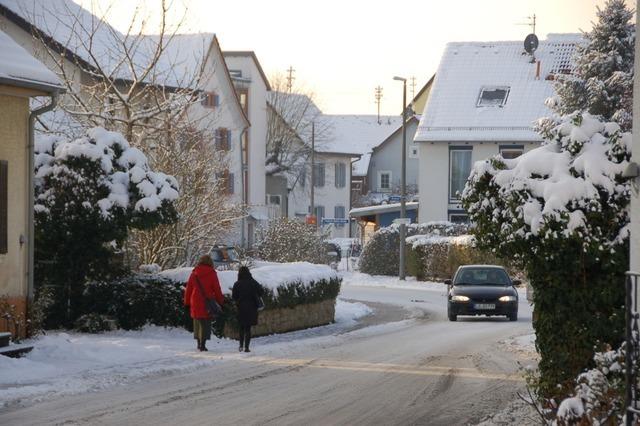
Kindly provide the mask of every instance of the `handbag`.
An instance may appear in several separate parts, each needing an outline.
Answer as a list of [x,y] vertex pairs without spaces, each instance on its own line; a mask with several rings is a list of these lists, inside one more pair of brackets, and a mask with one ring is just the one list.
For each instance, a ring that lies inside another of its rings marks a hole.
[[207,311],[209,315],[215,318],[216,317],[222,314],[223,311],[221,306],[217,302],[214,298],[210,299],[207,299],[203,288],[197,276],[194,275],[199,290],[201,295],[205,301],[205,306]]
[[257,310],[260,311],[264,310],[265,308],[265,304],[263,298],[260,296],[256,296],[256,300]]

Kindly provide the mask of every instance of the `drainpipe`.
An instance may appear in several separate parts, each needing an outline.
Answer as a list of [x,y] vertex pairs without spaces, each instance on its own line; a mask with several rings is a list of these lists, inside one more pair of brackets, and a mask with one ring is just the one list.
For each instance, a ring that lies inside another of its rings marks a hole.
[[28,188],[27,211],[28,215],[27,268],[27,290],[29,307],[34,298],[34,242],[35,238],[34,231],[34,155],[34,127],[36,118],[40,115],[52,110],[56,107],[58,99],[58,94],[52,94],[50,103],[34,110],[30,112],[29,116],[28,153]]
[[[248,198],[245,193],[245,181],[244,183],[245,175],[245,167],[248,166],[244,164],[243,147],[243,137],[249,127],[245,126],[242,130],[239,136],[240,144],[240,153],[241,177],[240,181],[242,202],[248,201]],[[245,249],[246,243],[245,233],[246,219],[246,215],[242,217],[241,230],[241,247]],[[247,158],[248,156],[248,145],[247,148]]]

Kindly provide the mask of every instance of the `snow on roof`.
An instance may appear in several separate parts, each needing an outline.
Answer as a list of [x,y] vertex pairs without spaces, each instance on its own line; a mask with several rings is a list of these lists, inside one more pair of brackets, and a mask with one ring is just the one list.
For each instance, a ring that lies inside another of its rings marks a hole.
[[[387,204],[371,206],[356,208],[350,210],[349,215],[353,217],[368,216],[368,215],[399,211],[401,207],[401,203],[394,203],[390,204]],[[419,203],[417,202],[406,202],[406,210],[413,210],[418,209]]]
[[[94,64],[90,52],[94,55],[106,71],[117,78],[132,79],[133,75],[127,61],[122,61],[125,51],[123,43],[127,43],[127,49],[134,57],[132,62],[139,68],[135,70],[139,75],[150,62],[161,38],[157,35],[135,36],[128,38],[99,17],[70,0],[0,0],[0,4],[56,41],[68,51],[90,65]],[[195,77],[214,37],[213,33],[200,33],[196,34],[166,34],[162,41],[165,51],[154,68],[154,72],[145,80],[174,87],[182,87]]]
[[[531,56],[524,52],[523,41],[478,42],[457,42],[448,44],[442,57],[428,102],[422,117],[414,141],[541,141],[541,137],[532,128],[533,121],[551,113],[545,105],[545,100],[554,94],[552,82],[546,79],[548,75],[568,72],[571,68],[571,57],[582,37],[578,34],[550,34],[547,39],[541,41],[535,55],[540,64],[540,77],[536,78],[537,65],[531,62]],[[506,102],[501,106],[478,106],[482,89],[502,89],[507,91]]]
[[26,85],[33,86],[42,86],[57,90],[61,88],[61,83],[57,76],[12,39],[5,33],[0,30],[0,79],[7,80],[15,83],[20,86]]
[[315,151],[326,153],[360,154],[362,158],[354,163],[353,176],[363,176],[367,174],[368,166],[372,149],[383,141],[401,125],[401,116],[380,116],[380,122],[376,115],[324,115],[320,118],[327,124],[328,134],[324,143],[318,147]]

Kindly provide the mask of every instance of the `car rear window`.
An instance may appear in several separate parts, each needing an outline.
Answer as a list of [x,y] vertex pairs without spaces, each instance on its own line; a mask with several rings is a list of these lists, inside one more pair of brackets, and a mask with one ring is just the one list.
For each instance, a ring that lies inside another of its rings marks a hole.
[[510,285],[511,283],[505,271],[498,268],[485,268],[479,267],[477,268],[465,268],[459,271],[455,277],[454,284],[459,285]]

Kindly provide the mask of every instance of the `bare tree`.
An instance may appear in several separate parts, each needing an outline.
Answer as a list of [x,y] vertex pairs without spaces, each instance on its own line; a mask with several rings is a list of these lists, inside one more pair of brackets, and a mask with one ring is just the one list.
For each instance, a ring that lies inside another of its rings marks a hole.
[[44,10],[25,11],[37,28],[33,35],[42,47],[47,63],[52,64],[66,86],[67,93],[59,102],[62,113],[40,124],[48,131],[67,132],[70,120],[84,127],[100,126],[121,132],[131,144],[145,152],[155,168],[174,175],[181,186],[181,197],[176,204],[179,215],[178,223],[151,231],[134,233],[129,243],[132,259],[142,263],[157,262],[167,267],[190,262],[197,253],[218,242],[235,226],[245,207],[233,203],[228,190],[227,147],[220,149],[219,136],[216,132],[217,112],[216,108],[202,108],[200,104],[212,107],[217,103],[202,89],[219,66],[207,57],[213,38],[213,34],[180,34],[185,18],[169,26],[170,4],[165,0],[158,0],[159,23],[154,35],[148,35],[140,7],[135,12],[125,33],[119,32],[105,21],[110,7],[99,17],[70,2],[48,2]]
[[308,160],[311,150],[312,125],[314,125],[314,133],[316,145],[319,149],[328,139],[331,130],[327,120],[322,120],[322,112],[314,103],[314,94],[299,87],[294,86],[290,91],[286,77],[280,74],[270,77],[272,89],[269,95],[269,109],[267,135],[267,151],[266,166],[268,175],[284,174],[294,181],[308,169]]

